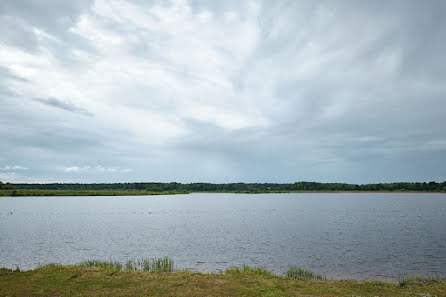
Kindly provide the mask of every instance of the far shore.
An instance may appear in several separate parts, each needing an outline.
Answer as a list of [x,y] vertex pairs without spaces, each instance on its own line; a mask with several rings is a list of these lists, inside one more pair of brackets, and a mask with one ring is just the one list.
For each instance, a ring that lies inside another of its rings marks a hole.
[[129,191],[123,190],[41,190],[35,189],[24,190],[18,189],[20,190],[0,190],[0,196],[8,197],[25,196],[141,196],[164,195],[189,194],[192,193],[204,193],[202,194],[211,193],[246,194],[276,194],[299,193],[328,193],[351,194],[362,194],[360,193],[369,194],[445,194],[446,192],[432,191],[318,191],[314,190],[310,191],[195,191],[191,192],[183,191],[160,191],[130,190]]

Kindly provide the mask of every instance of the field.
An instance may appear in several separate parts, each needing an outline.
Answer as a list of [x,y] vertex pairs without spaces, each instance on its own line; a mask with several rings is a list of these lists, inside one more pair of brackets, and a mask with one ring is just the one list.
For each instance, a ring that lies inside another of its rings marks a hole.
[[399,284],[376,281],[356,281],[352,280],[336,281],[310,276],[308,271],[292,270],[299,273],[286,276],[276,276],[264,269],[247,267],[229,269],[224,272],[213,274],[186,271],[166,272],[172,263],[162,264],[157,266],[156,262],[151,262],[149,272],[143,271],[144,266],[141,261],[141,269],[132,269],[132,265],[123,270],[123,265],[94,261],[89,261],[80,265],[72,266],[49,265],[30,271],[15,271],[8,269],[0,269],[0,296],[349,296],[400,296],[435,297],[446,296],[446,282],[436,278],[407,278],[401,279]]

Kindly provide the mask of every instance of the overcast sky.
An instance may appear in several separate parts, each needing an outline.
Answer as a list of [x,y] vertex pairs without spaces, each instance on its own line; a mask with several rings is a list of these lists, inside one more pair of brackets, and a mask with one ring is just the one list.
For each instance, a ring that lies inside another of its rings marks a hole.
[[0,180],[4,182],[118,182],[146,181],[209,182],[284,182],[305,181],[368,183],[377,182],[446,180],[446,1],[343,1],[207,1],[79,0],[75,1],[51,0],[1,0],[0,5]]

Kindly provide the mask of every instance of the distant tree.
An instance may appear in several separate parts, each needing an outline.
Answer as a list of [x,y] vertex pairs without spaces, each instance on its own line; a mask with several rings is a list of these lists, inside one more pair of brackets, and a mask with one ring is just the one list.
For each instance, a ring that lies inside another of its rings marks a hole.
[[8,182],[5,184],[3,184],[0,180],[0,190],[11,190],[15,188]]

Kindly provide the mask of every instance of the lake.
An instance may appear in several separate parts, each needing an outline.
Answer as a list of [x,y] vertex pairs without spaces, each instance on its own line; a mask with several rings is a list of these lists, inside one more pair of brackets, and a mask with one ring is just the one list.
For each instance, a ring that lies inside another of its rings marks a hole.
[[124,261],[144,258],[169,256],[173,258],[177,267],[201,271],[213,272],[232,266],[248,265],[265,267],[281,274],[290,266],[295,265],[326,275],[330,278],[381,279],[391,280],[400,274],[446,274],[446,194],[404,193],[313,193],[257,194],[194,193],[186,195],[86,197],[0,197],[0,267],[28,269],[52,262],[67,264],[93,259]]

